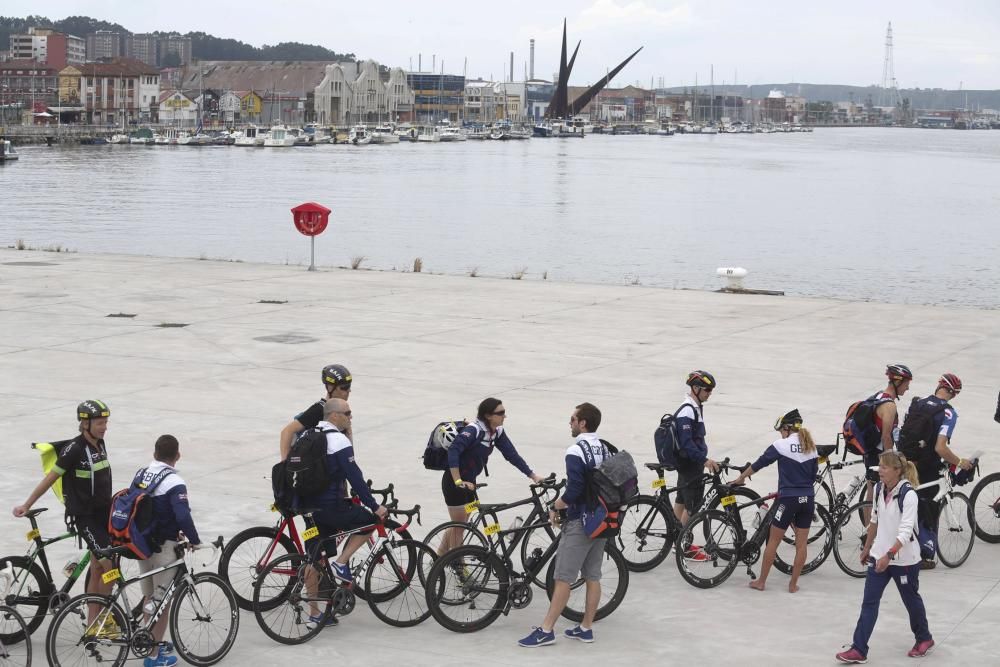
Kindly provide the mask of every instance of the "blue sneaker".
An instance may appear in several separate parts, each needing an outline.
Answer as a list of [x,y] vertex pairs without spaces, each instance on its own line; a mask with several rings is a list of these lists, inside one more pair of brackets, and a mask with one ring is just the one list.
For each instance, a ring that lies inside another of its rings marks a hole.
[[528,648],[549,645],[553,644],[556,639],[554,632],[545,632],[541,627],[535,627],[530,635],[518,641],[519,646]]
[[564,631],[565,637],[576,639],[586,643],[590,643],[594,642],[593,629],[584,630],[578,625]]
[[170,667],[176,664],[178,660],[177,656],[169,655],[165,655],[161,647],[158,651],[156,655],[145,658],[143,663],[144,667]]
[[[324,613],[313,616],[309,616],[305,624],[308,630],[314,629],[323,622]],[[335,615],[331,614],[327,617],[324,627],[331,627],[339,625],[339,622]]]
[[349,584],[353,583],[353,575],[349,566],[345,564],[340,564],[335,561],[331,561],[330,563],[334,577],[339,580]]

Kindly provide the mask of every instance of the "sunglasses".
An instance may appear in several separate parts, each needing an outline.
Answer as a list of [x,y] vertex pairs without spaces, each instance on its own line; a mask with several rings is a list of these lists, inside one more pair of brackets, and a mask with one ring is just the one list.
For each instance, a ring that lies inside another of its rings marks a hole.
[[353,411],[350,410],[346,411],[332,411],[338,414],[342,414],[348,417],[352,417],[352,412]]
[[503,410],[499,410],[491,413],[492,415],[499,416],[505,416],[507,411]]

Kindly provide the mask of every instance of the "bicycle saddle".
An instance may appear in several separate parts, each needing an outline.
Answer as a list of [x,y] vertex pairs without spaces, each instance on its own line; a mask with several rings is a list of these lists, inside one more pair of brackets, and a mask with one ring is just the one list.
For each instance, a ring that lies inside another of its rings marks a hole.
[[666,466],[657,462],[653,463],[646,463],[644,466],[653,471],[660,472],[666,469]]
[[834,445],[817,445],[816,447],[818,455],[821,457],[829,457],[836,452],[838,446]]
[[37,509],[32,509],[27,512],[24,516],[24,518],[33,518],[38,515],[48,510],[45,508],[35,508]]

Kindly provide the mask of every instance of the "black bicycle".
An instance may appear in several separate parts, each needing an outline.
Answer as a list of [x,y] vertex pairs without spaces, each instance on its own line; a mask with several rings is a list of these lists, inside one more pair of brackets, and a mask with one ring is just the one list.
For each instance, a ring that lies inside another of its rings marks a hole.
[[981,478],[974,488],[970,498],[975,520],[975,528],[977,537],[986,542],[995,544],[1000,542],[1000,472],[994,472]]
[[[426,585],[427,604],[438,623],[455,632],[471,632],[481,630],[512,609],[523,609],[529,605],[533,597],[532,582],[545,570],[546,591],[550,599],[554,589],[555,557],[562,533],[557,533],[548,547],[535,546],[527,555],[519,571],[512,558],[527,535],[551,525],[546,519],[503,530],[497,522],[484,527],[483,534],[492,538],[486,547],[472,544],[457,547],[440,556],[430,571]],[[610,539],[605,549],[602,567],[602,589],[596,619],[601,619],[612,613],[621,603],[627,591],[629,576],[625,561]],[[578,622],[583,618],[585,606],[585,583],[582,578],[571,584],[571,596],[562,614],[567,619]],[[547,508],[543,507],[541,499],[547,491],[559,488],[562,483],[545,481],[531,485],[532,497],[526,501],[535,505],[532,515],[547,516]],[[505,505],[484,505],[479,508],[485,514],[494,514],[525,505],[525,500]]]
[[[675,514],[671,495],[683,487],[667,487],[665,477],[666,468],[660,463],[645,463],[647,468],[657,473],[658,478],[651,483],[656,495],[640,495],[631,499],[622,514],[620,535],[615,539],[616,548],[621,552],[629,570],[639,572],[651,570],[661,563],[669,553],[683,526]],[[731,465],[727,458],[719,463],[720,469],[718,474],[705,473],[700,479],[694,480],[689,484],[713,484],[705,495],[700,511],[720,508],[720,497],[713,482],[729,471],[738,471],[742,469]],[[732,494],[747,501],[759,500],[760,495],[752,489],[742,486],[732,488]],[[751,522],[756,508],[752,508],[745,520],[747,526]]]
[[[32,645],[25,620],[15,609],[6,605],[0,604],[0,667],[30,667],[32,655]],[[0,571],[1,590],[6,594],[14,579],[13,568],[9,565]]]
[[[726,581],[740,563],[746,564],[747,574],[753,579],[757,578],[752,568],[758,561],[768,538],[773,519],[779,505],[773,502],[779,494],[773,493],[740,506],[735,492],[738,488],[719,483],[716,475],[716,488],[723,510],[706,510],[693,516],[677,538],[675,552],[678,569],[685,581],[698,588],[712,588]],[[824,538],[807,543],[807,556],[801,574],[812,572],[825,562],[832,548],[833,528],[827,510],[820,505],[815,505],[814,522],[819,521],[822,527],[818,533]],[[748,529],[744,525],[741,511],[752,505],[755,511],[765,506],[768,501],[772,501],[765,514]],[[774,562],[775,569],[790,575],[793,567],[779,555],[783,545],[779,544],[779,550]]]

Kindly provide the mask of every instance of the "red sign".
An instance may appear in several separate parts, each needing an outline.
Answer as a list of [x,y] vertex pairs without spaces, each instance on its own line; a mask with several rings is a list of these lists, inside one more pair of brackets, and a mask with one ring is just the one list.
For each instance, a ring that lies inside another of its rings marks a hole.
[[328,220],[331,210],[321,205],[311,202],[307,202],[291,209],[295,226],[298,231],[304,235],[312,237],[321,234],[326,228],[328,224]]

